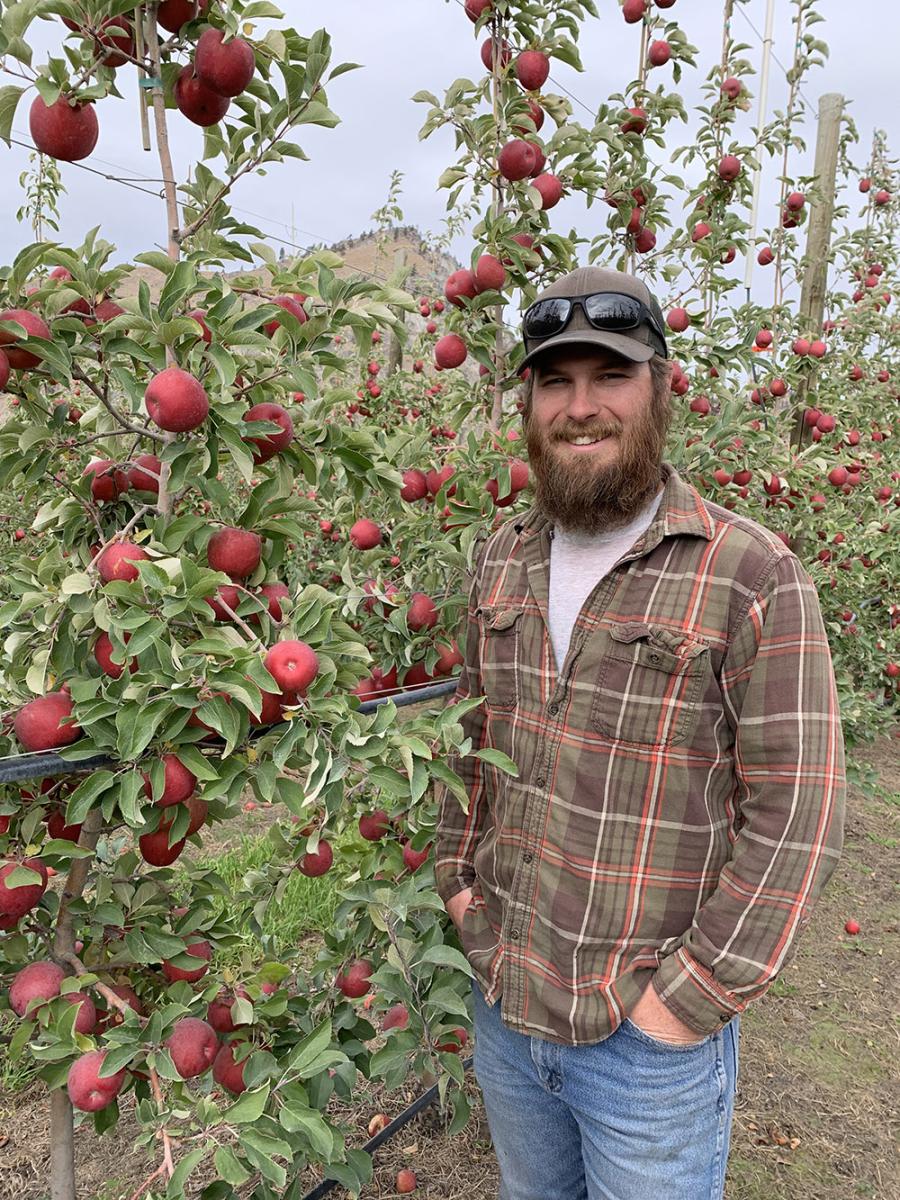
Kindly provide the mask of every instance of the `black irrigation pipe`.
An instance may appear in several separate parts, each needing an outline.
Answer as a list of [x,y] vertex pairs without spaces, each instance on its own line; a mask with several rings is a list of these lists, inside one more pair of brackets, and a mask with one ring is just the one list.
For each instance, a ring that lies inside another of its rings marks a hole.
[[[0,760],[0,784],[63,775],[86,773],[98,768],[118,765],[118,760],[105,755],[97,755],[78,760],[69,760],[54,751],[26,753],[4,760]],[[399,707],[445,697],[456,691],[458,682],[455,678],[446,681],[395,695],[388,695],[360,703],[357,711],[369,714],[390,699]],[[263,736],[270,727],[253,728],[250,734],[251,740]]]
[[[434,1102],[440,1085],[436,1083],[420,1096],[381,1131],[367,1142],[362,1149],[371,1155],[376,1149],[389,1140],[413,1118],[420,1111]],[[325,1179],[304,1196],[302,1200],[319,1200],[341,1184],[331,1179]],[[463,1061],[463,1068],[466,1072],[472,1065],[474,1056]]]

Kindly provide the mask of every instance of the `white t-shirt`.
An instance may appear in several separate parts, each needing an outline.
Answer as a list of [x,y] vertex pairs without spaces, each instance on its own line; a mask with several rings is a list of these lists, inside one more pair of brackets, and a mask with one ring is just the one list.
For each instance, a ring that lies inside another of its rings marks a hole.
[[609,533],[590,535],[557,527],[553,529],[551,539],[549,591],[549,614],[550,634],[558,670],[565,660],[576,619],[588,595],[620,558],[628,552],[654,519],[665,488],[661,488],[645,509],[628,525]]

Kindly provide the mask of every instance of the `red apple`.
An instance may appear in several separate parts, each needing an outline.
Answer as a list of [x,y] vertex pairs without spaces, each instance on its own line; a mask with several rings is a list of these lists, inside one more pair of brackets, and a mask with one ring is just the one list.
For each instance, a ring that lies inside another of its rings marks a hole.
[[[116,680],[121,676],[124,670],[124,665],[113,661],[113,646],[109,634],[102,631],[94,644],[93,651],[95,659],[103,672]],[[134,658],[130,660],[129,669],[132,674],[138,670],[138,659]],[[126,633],[123,639],[127,645],[131,635]]]
[[206,29],[200,37],[194,53],[194,70],[204,85],[223,96],[234,98],[245,90],[253,76],[255,69],[255,55],[250,43],[239,37],[234,37],[225,43],[223,31],[211,27]]
[[81,1055],[71,1066],[67,1079],[67,1091],[73,1107],[86,1112],[97,1112],[107,1107],[115,1100],[125,1081],[125,1068],[109,1076],[101,1076],[107,1050],[93,1050]]
[[163,960],[162,965],[163,973],[170,982],[182,980],[189,982],[197,982],[208,970],[212,955],[212,948],[209,942],[204,939],[200,939],[185,946],[185,953],[192,957],[202,960],[202,965],[195,969],[187,969],[174,966],[167,960]]
[[306,642],[295,640],[285,640],[277,643],[269,649],[264,658],[264,665],[283,691],[305,694],[307,688],[317,675],[319,667],[318,659],[315,653]]
[[387,1010],[382,1021],[382,1030],[385,1032],[393,1028],[403,1029],[407,1027],[409,1019],[409,1013],[407,1007],[402,1003],[397,1003]]
[[213,1064],[213,1077],[215,1082],[233,1094],[240,1094],[245,1090],[244,1073],[246,1058],[239,1063],[234,1061],[235,1043],[226,1043],[219,1049]]
[[549,173],[543,173],[534,178],[531,184],[540,194],[542,201],[541,208],[545,211],[555,206],[563,196],[563,185],[557,176]]
[[207,544],[207,561],[211,569],[225,573],[233,579],[244,579],[253,574],[260,562],[262,542],[260,535],[248,530],[236,527],[225,526],[212,534]]
[[[290,314],[302,325],[308,320],[308,316],[300,301],[295,296],[276,296],[269,302]],[[281,319],[277,317],[265,323],[264,328],[265,332],[271,337],[282,324]]]
[[431,628],[437,623],[438,613],[433,601],[430,597],[420,591],[412,594],[407,612],[407,626],[416,633],[424,629]]
[[70,102],[69,98],[61,96],[51,105],[47,106],[41,96],[37,95],[32,103],[29,114],[29,127],[32,138],[38,150],[54,159],[71,162],[78,161],[90,155],[98,141],[99,128],[93,102]]
[[[46,889],[48,877],[47,869],[39,859],[29,858],[21,861],[13,860],[0,860],[0,929],[9,929],[23,916],[38,904]],[[26,868],[29,873],[29,882],[19,883],[13,885],[6,883],[12,873],[19,868]],[[35,872],[39,878],[35,879]]]
[[378,525],[370,520],[364,518],[355,522],[351,527],[349,533],[350,540],[353,546],[361,550],[373,549],[382,543],[382,532]]
[[195,1017],[183,1017],[176,1022],[165,1044],[169,1051],[176,1070],[183,1079],[194,1078],[203,1074],[212,1066],[218,1051],[219,1045],[215,1030],[203,1020]]
[[497,257],[491,254],[483,254],[478,259],[474,273],[476,283],[479,291],[486,291],[490,290],[501,291],[506,282],[506,270]]
[[167,31],[173,33],[179,33],[183,25],[202,16],[207,8],[209,0],[200,0],[195,4],[194,0],[162,0],[157,9],[157,21]]
[[186,64],[180,71],[174,87],[174,98],[179,111],[191,122],[201,127],[208,127],[217,123],[225,116],[230,104],[229,99],[205,85],[196,75],[192,64]]
[[263,585],[257,591],[256,596],[266,601],[270,618],[277,623],[283,619],[283,612],[280,601],[291,596],[290,589],[281,581]]
[[329,843],[321,839],[319,840],[317,852],[306,852],[296,867],[301,873],[308,877],[317,877],[326,873],[331,867],[333,863],[333,851]]
[[417,501],[422,499],[429,493],[424,473],[420,470],[414,468],[404,471],[402,475],[403,487],[400,492],[401,498],[408,501]]
[[171,865],[179,856],[183,850],[186,843],[186,837],[176,841],[173,845],[169,846],[169,832],[172,824],[163,821],[155,832],[141,835],[138,840],[140,854],[147,863],[154,866],[162,867]]
[[523,88],[528,91],[535,91],[540,89],[547,80],[550,70],[550,61],[547,55],[539,51],[529,50],[518,55],[515,64],[515,72],[518,79]]
[[20,1017],[24,1017],[32,1000],[39,1000],[43,1003],[58,996],[65,976],[61,967],[49,960],[39,960],[28,964],[16,973],[9,991],[9,1000],[11,1008]]
[[[166,807],[186,801],[195,791],[197,784],[197,778],[180,760],[175,753],[167,753],[162,756],[164,767],[164,784],[162,794],[155,802],[157,807]],[[144,792],[148,799],[153,799],[150,772],[141,772],[144,783]]]
[[434,348],[435,363],[442,369],[454,368],[461,365],[467,357],[467,348],[465,342],[459,335],[450,333],[439,339]]
[[294,434],[293,422],[288,412],[280,405],[273,403],[263,403],[252,406],[243,417],[245,422],[264,421],[277,424],[280,428],[280,432],[244,436],[244,440],[254,445],[253,460],[255,464],[267,461],[291,444]]
[[240,1027],[240,1023],[235,1023],[232,1014],[234,1004],[237,998],[249,999],[249,995],[244,987],[238,986],[233,993],[224,990],[219,992],[210,1003],[208,1007],[207,1020],[214,1030],[220,1033],[229,1033]]
[[386,811],[378,809],[370,813],[361,814],[358,825],[360,835],[366,840],[373,841],[379,841],[390,832],[390,820]]
[[411,873],[415,873],[424,863],[428,858],[431,848],[430,842],[422,851],[415,851],[412,847],[410,841],[404,841],[402,855],[404,864]]
[[339,972],[335,979],[335,983],[339,990],[348,998],[359,998],[371,989],[369,979],[373,969],[373,964],[365,959],[353,960],[346,969]]
[[668,42],[664,40],[654,40],[650,45],[648,53],[648,60],[652,66],[656,67],[665,65],[671,59],[671,48]]
[[475,273],[466,267],[452,273],[447,279],[444,286],[444,296],[457,307],[464,307],[459,298],[462,297],[472,299],[479,293],[479,285]]
[[[48,326],[38,315],[26,309],[8,309],[0,312],[0,322],[9,322],[17,324],[24,329],[26,337],[35,337],[50,340],[52,335]],[[15,344],[22,339],[20,334],[0,329],[0,346],[10,347],[3,352],[9,366],[18,369],[25,369],[39,365],[41,360],[38,356],[30,351],[15,348]]]
[[131,542],[114,542],[103,551],[96,564],[97,570],[103,582],[108,583],[114,580],[131,582],[139,578],[139,573],[135,563],[142,561],[149,561],[150,556],[143,548]]
[[531,174],[536,162],[535,146],[531,143],[522,139],[514,139],[506,144],[500,152],[498,159],[498,167],[501,175],[510,182],[525,179]]
[[111,460],[95,460],[84,468],[83,475],[91,475],[91,492],[92,498],[98,501],[111,502],[116,501],[129,487],[129,481],[125,471],[117,468]]
[[149,384],[145,392],[145,405],[151,418],[159,428],[172,432],[185,432],[198,428],[208,416],[209,402],[206,391],[194,376],[178,367],[172,366],[158,373]]

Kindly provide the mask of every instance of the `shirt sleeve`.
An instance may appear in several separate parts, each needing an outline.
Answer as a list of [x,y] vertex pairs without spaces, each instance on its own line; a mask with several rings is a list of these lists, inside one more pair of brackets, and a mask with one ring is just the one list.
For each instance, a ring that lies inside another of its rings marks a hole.
[[681,1020],[701,1034],[713,1032],[763,994],[776,979],[809,922],[812,908],[838,863],[843,847],[846,782],[843,734],[831,655],[815,586],[795,555],[780,556],[744,617],[725,655],[720,680],[726,719],[734,732],[734,767],[738,836],[714,891],[701,906],[677,949],[662,960],[652,982],[660,1000]]
[[[464,810],[459,798],[440,781],[436,781],[435,792],[439,807],[435,838],[435,861],[434,866],[436,889],[445,904],[454,895],[472,885],[475,879],[473,859],[482,831],[487,804],[483,763],[478,759],[453,752],[447,756],[446,765],[461,778],[469,797],[468,813]],[[483,695],[479,656],[478,593],[479,553],[475,568],[467,574],[468,604],[464,636],[464,658],[452,704],[471,697]],[[472,749],[483,749],[485,728],[484,705],[464,714],[460,722],[465,736],[472,739]]]

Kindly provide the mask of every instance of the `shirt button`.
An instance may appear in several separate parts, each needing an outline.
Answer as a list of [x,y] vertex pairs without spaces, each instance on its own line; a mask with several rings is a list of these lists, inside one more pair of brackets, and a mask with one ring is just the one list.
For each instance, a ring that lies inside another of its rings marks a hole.
[[525,863],[529,863],[532,861],[533,857],[532,853],[526,852],[523,856],[523,860]]
[[722,1022],[727,1022],[731,1019],[731,1015],[727,1013],[720,1013],[720,1018]]
[[553,716],[557,715],[560,706],[556,703],[551,703],[548,707],[547,712],[548,710],[549,715]]
[[546,778],[540,775],[536,780],[536,784],[539,788],[543,788],[546,784]]
[[519,940],[519,929],[512,929],[510,932],[510,938],[513,940]]
[[649,656],[649,663],[656,665],[661,661],[659,655],[655,653],[651,653]]

